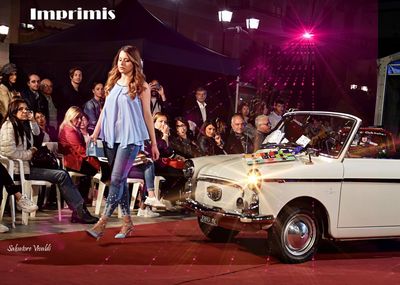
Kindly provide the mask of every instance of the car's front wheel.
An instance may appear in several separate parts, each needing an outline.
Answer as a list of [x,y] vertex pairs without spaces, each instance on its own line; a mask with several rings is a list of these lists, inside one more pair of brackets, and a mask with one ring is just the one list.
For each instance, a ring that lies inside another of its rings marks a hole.
[[269,237],[268,237],[271,250],[275,254],[284,262],[291,263],[300,263],[311,259],[315,253],[319,242],[321,238],[321,227],[312,211],[305,208],[291,208],[286,209],[279,215],[277,220],[273,227],[269,231]]
[[198,223],[201,230],[206,237],[213,241],[218,242],[227,242],[232,240],[239,232],[240,231],[231,230],[227,229],[217,226],[213,226],[205,223],[201,221],[200,216],[198,219]]

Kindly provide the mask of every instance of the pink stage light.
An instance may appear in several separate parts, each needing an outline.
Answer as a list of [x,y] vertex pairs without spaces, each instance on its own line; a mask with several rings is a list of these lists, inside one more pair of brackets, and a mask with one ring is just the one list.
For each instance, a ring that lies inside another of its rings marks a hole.
[[312,39],[314,36],[315,35],[309,32],[304,32],[302,36],[304,39]]

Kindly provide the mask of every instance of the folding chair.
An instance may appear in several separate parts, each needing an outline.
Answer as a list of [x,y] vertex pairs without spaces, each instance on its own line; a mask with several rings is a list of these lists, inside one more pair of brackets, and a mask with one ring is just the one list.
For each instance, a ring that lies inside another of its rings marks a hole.
[[[20,183],[22,187],[22,193],[26,195],[36,204],[38,199],[38,189],[34,186],[40,186],[51,187],[52,183],[44,180],[29,180],[25,179],[24,169],[22,160],[17,159],[15,160],[19,165],[20,179]],[[62,220],[61,207],[61,194],[59,189],[57,185],[56,187],[58,212],[58,220],[60,221]],[[22,212],[22,224],[28,225],[28,213]],[[34,218],[37,212],[33,212],[29,215]]]
[[[0,155],[0,163],[1,163],[6,167],[11,178],[13,178],[14,166],[14,162],[6,157]],[[15,202],[15,197],[14,195],[10,195],[9,199],[9,203],[11,211],[12,224],[12,228],[15,228],[16,219]],[[7,191],[6,190],[4,186],[2,190],[1,188],[0,191],[3,191],[3,199],[1,204],[0,213],[0,222],[3,218],[4,212],[8,195]]]

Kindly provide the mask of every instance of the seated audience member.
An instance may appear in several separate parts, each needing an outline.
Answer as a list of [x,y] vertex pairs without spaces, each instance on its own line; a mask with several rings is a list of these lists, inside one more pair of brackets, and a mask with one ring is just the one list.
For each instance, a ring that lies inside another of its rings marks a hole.
[[82,82],[83,74],[82,69],[78,67],[73,67],[69,69],[69,77],[70,81],[61,89],[60,98],[60,102],[58,112],[58,122],[62,122],[64,116],[69,107],[74,106],[82,106],[87,99],[86,98],[85,93],[82,89],[81,82]]
[[154,126],[156,130],[156,136],[161,136],[160,138],[164,140],[168,146],[169,144],[170,128],[168,124],[168,119],[166,114],[162,113],[157,113],[153,116]]
[[138,164],[133,166],[130,171],[128,177],[131,178],[143,179],[145,183],[143,188],[141,192],[141,199],[140,206],[138,211],[137,216],[142,217],[151,218],[160,216],[159,214],[152,211],[151,207],[165,208],[165,205],[161,203],[155,195],[154,188],[155,170],[154,163],[150,160],[146,160],[146,155],[143,153],[138,155],[137,159],[138,158],[142,157],[143,163]]
[[274,102],[273,109],[269,115],[269,120],[271,124],[271,129],[273,129],[278,123],[281,120],[284,113],[284,110],[285,106],[284,101],[280,99],[276,99]]
[[88,157],[86,154],[86,143],[83,136],[80,131],[82,112],[80,108],[72,105],[67,111],[63,121],[60,126],[59,135],[59,153],[63,154],[63,159],[64,167],[68,170],[76,171],[88,175],[89,177],[82,177],[79,187],[81,193],[84,198],[88,197],[91,176],[94,176],[100,169],[100,162],[94,157]]
[[86,145],[88,144],[91,138],[88,130],[89,120],[86,114],[84,113],[82,113],[81,123],[79,129],[81,133],[84,138]]
[[[3,187],[5,187],[8,195],[14,195],[15,197],[17,206],[24,212],[30,213],[38,210],[38,206],[32,203],[32,201],[27,198],[26,195],[22,194],[21,195],[20,186],[15,185],[13,180],[6,169],[1,162],[0,165],[0,204],[3,198],[2,193],[3,195]],[[0,233],[3,233],[9,231],[9,228],[2,224],[0,224]]]
[[190,130],[192,131],[194,135],[198,134],[199,129],[202,125],[207,119],[211,119],[212,114],[210,114],[210,108],[207,108],[206,100],[207,96],[207,91],[202,87],[198,87],[195,91],[195,99],[187,103],[187,106],[185,106],[185,117],[188,121]]
[[36,140],[40,141],[39,145],[43,142],[57,142],[58,140],[58,136],[57,132],[55,128],[47,124],[47,120],[45,114],[38,110],[35,114],[35,119],[40,129],[40,133],[38,137],[35,137],[35,141]]
[[16,65],[12,63],[8,63],[3,66],[0,71],[1,80],[0,81],[0,123],[4,119],[7,113],[9,103],[12,99],[17,97],[21,97],[20,91],[19,93],[16,88],[17,76],[17,70]]
[[53,127],[58,130],[58,123],[57,119],[58,117],[58,113],[56,103],[57,98],[54,98],[55,100],[53,100],[53,85],[52,81],[50,79],[44,78],[40,83],[40,90],[46,99],[48,103],[49,116],[48,119],[48,125]]
[[254,151],[257,151],[261,146],[263,142],[271,130],[271,124],[270,124],[268,116],[264,115],[260,115],[256,117],[255,121],[256,131],[253,144],[254,146]]
[[223,146],[223,142],[221,138],[217,133],[216,135],[216,127],[213,121],[210,120],[206,120],[201,127],[198,139],[198,144],[203,155],[208,156],[215,155],[224,154]]
[[245,122],[245,126],[244,133],[245,134],[251,139],[253,139],[255,134],[255,129],[253,125],[251,124],[249,115],[250,113],[250,108],[248,103],[244,102],[242,103],[241,103],[238,109],[239,110],[239,114],[241,114]]
[[105,98],[104,88],[103,84],[99,82],[94,82],[92,86],[92,88],[93,98],[84,104],[84,108],[83,110],[84,112],[87,116],[89,121],[88,128],[89,134],[90,134],[94,131],[95,127],[100,115],[102,107],[103,107],[104,103],[104,96]]
[[253,119],[250,119],[251,122],[255,121],[255,117],[256,117],[259,115],[268,115],[269,111],[268,107],[266,103],[266,102],[259,100],[258,99],[254,105],[254,112],[251,114]]
[[49,118],[49,114],[48,101],[40,91],[40,78],[37,74],[33,73],[32,73],[28,75],[27,88],[22,92],[22,96],[26,101],[28,105],[29,108],[34,112],[38,112],[39,110],[45,115],[47,120]]
[[220,118],[216,118],[215,123],[216,129],[216,133],[220,135],[223,142],[225,142],[228,134],[227,131],[227,125],[225,121]]
[[171,138],[170,146],[175,152],[177,154],[181,156],[186,159],[201,156],[201,152],[199,147],[196,141],[191,137],[191,133],[188,126],[188,122],[182,117],[178,117],[174,119],[175,130],[174,134]]
[[151,109],[151,112],[153,116],[157,113],[162,112],[160,113],[165,113],[167,112],[166,107],[166,97],[163,86],[162,87],[158,81],[159,80],[152,80],[149,84],[151,91],[151,101],[150,105]]
[[79,107],[71,106],[67,111],[60,127],[59,136],[59,152],[64,155],[64,166],[68,169],[86,174],[92,176],[96,174],[100,168],[100,163],[96,158],[86,156],[86,144],[80,130],[83,113]]
[[[33,145],[33,135],[38,135],[40,132],[39,127],[34,119],[33,114],[29,113],[28,105],[24,99],[15,99],[10,103],[5,122],[3,124],[0,131],[0,153],[10,159],[21,159],[23,162],[24,172],[28,177],[28,179],[37,180],[44,180],[52,183],[57,184],[64,198],[68,205],[72,210],[71,222],[86,223],[95,223],[99,220],[92,216],[85,207],[83,198],[73,183],[69,174],[65,170],[57,169],[36,168],[30,165],[30,161],[37,150]],[[20,174],[18,164],[14,165],[14,174]],[[23,124],[29,120],[30,132],[27,131]]]
[[251,153],[253,152],[253,145],[252,141],[244,132],[245,126],[245,122],[240,114],[234,114],[231,119],[231,131],[227,139],[225,147],[226,152],[230,154]]
[[[185,181],[183,175],[182,169],[177,168],[170,162],[178,162],[178,160],[183,160],[185,159],[175,154],[173,149],[169,145],[167,141],[169,139],[170,129],[168,125],[167,115],[161,113],[157,113],[153,118],[154,122],[157,144],[160,154],[160,159],[155,162],[155,171],[156,175],[163,176],[166,180],[162,185],[162,190],[163,196],[169,196],[172,200],[177,200],[176,193],[180,191],[184,186]],[[147,152],[151,153],[149,149]]]

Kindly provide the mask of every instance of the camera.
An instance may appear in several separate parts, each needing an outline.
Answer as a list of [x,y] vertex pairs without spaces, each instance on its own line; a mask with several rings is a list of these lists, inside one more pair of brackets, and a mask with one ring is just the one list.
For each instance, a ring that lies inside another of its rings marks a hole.
[[155,97],[158,96],[159,96],[158,90],[159,91],[161,89],[161,85],[157,82],[158,83],[153,84],[151,88],[151,96]]

